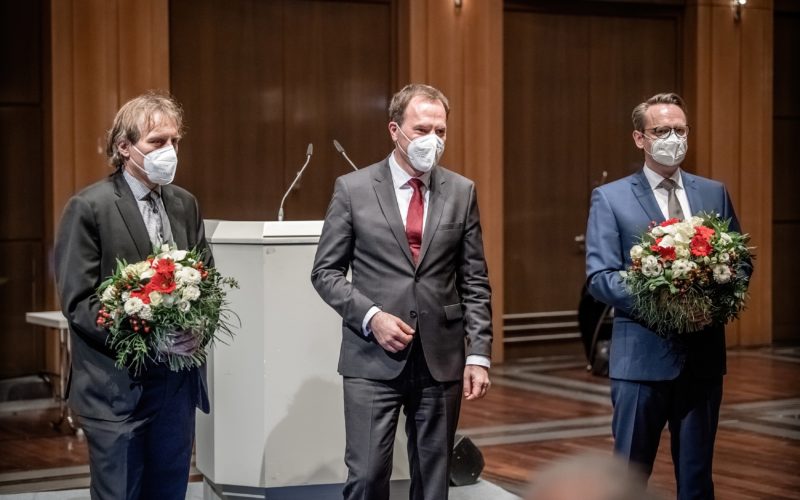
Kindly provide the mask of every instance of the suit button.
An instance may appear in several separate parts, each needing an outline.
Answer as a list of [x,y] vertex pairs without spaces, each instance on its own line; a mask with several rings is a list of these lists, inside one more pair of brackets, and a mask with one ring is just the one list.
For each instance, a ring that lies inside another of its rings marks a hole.
[[410,317],[413,318],[417,318],[417,312],[413,310],[411,311],[410,312]]

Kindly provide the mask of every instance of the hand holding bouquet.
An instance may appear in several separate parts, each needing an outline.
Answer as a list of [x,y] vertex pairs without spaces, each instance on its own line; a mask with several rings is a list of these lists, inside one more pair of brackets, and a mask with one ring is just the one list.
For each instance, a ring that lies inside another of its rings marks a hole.
[[239,287],[235,279],[222,277],[215,268],[206,268],[197,250],[179,250],[163,245],[158,254],[138,263],[130,264],[118,260],[116,271],[99,286],[97,293],[101,303],[96,324],[109,330],[108,342],[116,355],[116,364],[120,369],[129,368],[138,374],[148,359],[157,362],[167,361],[171,370],[176,371],[202,365],[207,357],[206,348],[219,338],[219,331],[232,338],[230,318],[234,314],[227,306],[225,289]]
[[632,264],[623,275],[625,282],[634,298],[635,315],[659,335],[697,331],[711,324],[723,324],[736,317],[743,308],[749,283],[750,250],[746,245],[749,237],[729,230],[729,222],[711,214],[700,214],[685,221],[670,219],[660,224],[653,224],[641,237],[641,242],[630,249]]

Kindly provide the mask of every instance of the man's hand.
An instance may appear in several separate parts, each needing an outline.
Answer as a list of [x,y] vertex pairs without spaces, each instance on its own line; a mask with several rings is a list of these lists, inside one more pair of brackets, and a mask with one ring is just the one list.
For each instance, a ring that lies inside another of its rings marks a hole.
[[190,330],[178,330],[167,335],[164,344],[158,347],[160,351],[166,354],[172,354],[182,356],[191,356],[201,347],[201,339]]
[[464,372],[463,383],[464,397],[469,401],[480,399],[485,396],[488,391],[491,384],[489,378],[488,368],[478,365],[466,365]]
[[413,339],[414,329],[397,317],[391,314],[382,311],[375,314],[370,320],[369,326],[375,338],[381,347],[388,352],[395,353],[403,350]]

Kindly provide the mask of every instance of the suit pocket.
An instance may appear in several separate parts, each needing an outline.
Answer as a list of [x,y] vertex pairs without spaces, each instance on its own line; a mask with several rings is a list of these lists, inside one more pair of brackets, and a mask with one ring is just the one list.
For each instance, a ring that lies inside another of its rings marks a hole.
[[438,230],[442,231],[451,230],[459,230],[463,229],[465,223],[461,222],[453,222],[451,223],[443,223],[439,225]]
[[464,318],[463,317],[463,313],[462,308],[460,303],[449,305],[444,306],[445,317],[447,321],[452,321]]

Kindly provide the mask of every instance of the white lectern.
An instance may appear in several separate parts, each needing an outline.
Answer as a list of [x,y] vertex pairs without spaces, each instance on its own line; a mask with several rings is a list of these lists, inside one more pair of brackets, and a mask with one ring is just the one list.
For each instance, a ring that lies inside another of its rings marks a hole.
[[[309,279],[323,221],[262,222],[206,221],[206,230],[219,271],[238,280],[240,288],[229,293],[231,307],[241,319],[241,326],[228,344],[218,343],[208,360],[208,385],[212,408],[210,415],[197,412],[196,465],[205,478],[204,499],[248,498],[314,500],[339,500],[346,472],[343,460],[345,443],[341,378],[337,372],[342,319],[319,298]],[[401,420],[396,443],[392,490],[407,498],[408,470],[403,421]]]

